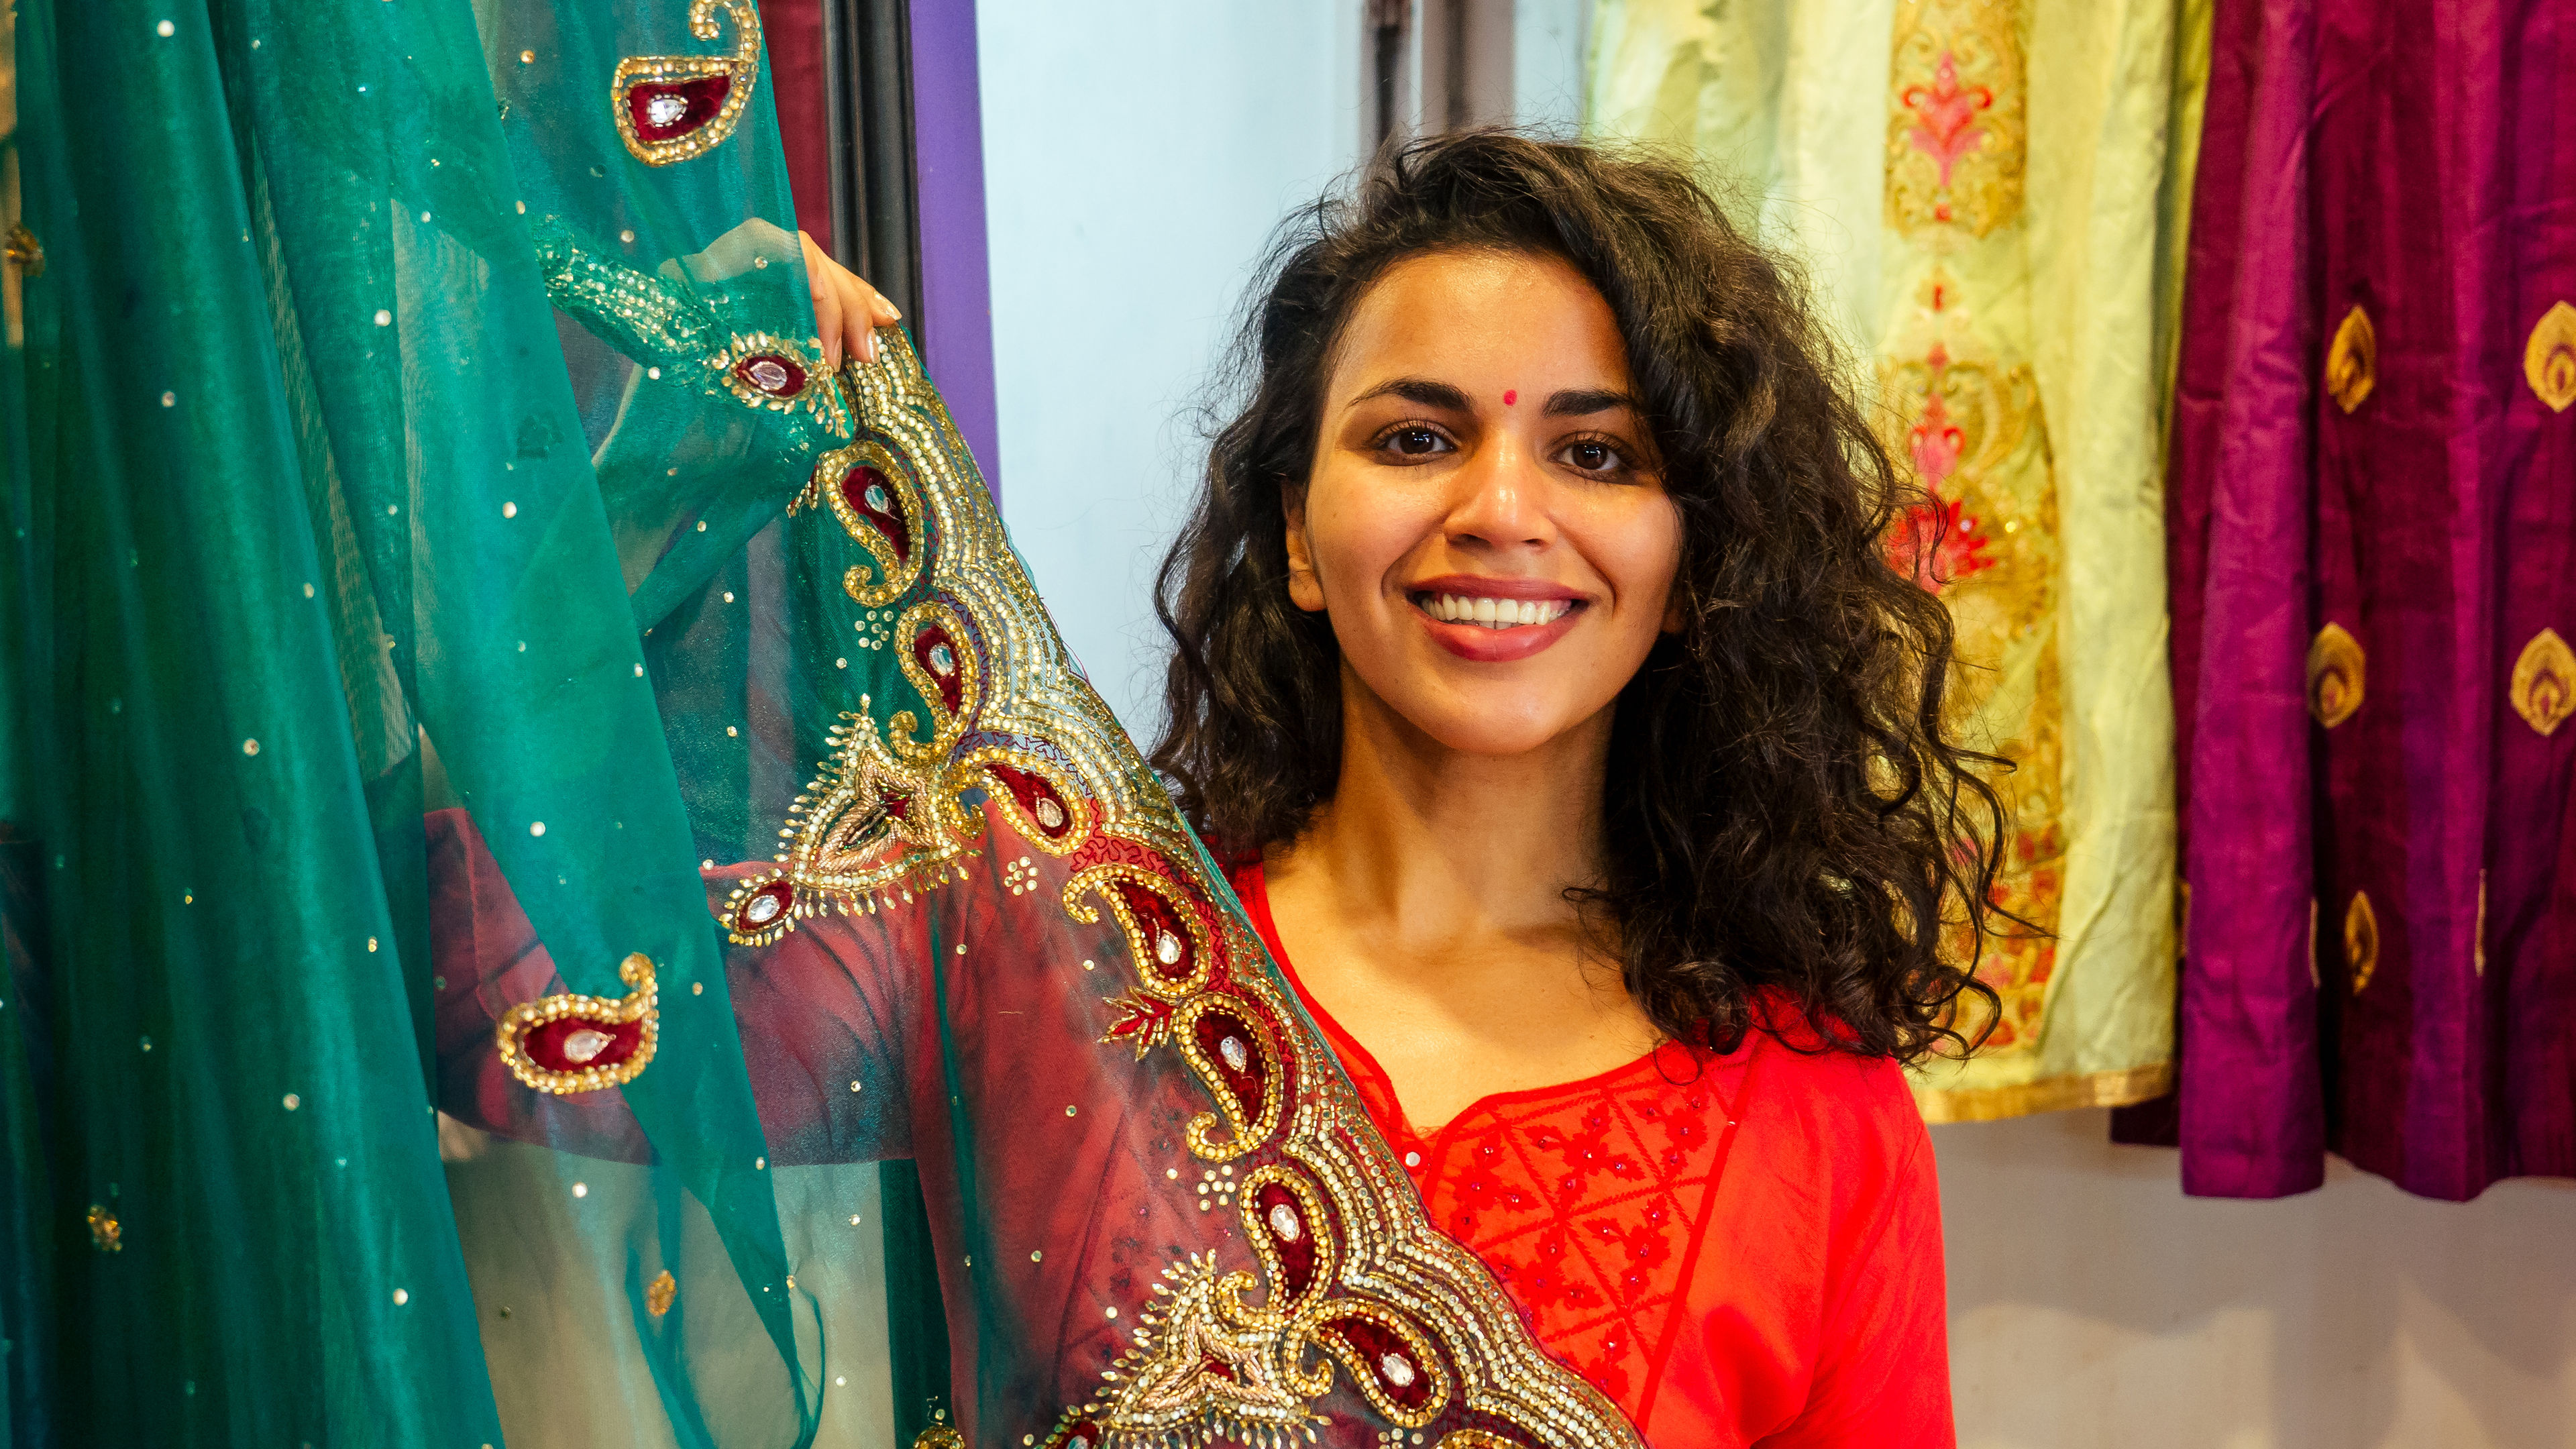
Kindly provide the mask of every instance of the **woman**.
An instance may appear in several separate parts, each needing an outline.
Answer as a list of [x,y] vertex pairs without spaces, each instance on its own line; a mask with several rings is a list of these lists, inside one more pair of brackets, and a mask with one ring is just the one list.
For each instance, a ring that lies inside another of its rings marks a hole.
[[1656,1443],[1948,1443],[1941,1250],[1931,1153],[1897,1066],[1949,1039],[1958,997],[1983,990],[1941,950],[1943,922],[1979,920],[1985,862],[1960,806],[1992,807],[1941,721],[1950,637],[1944,609],[1887,563],[1878,536],[1899,489],[1794,285],[1674,166],[1501,135],[1463,135],[1397,153],[1350,206],[1316,211],[1287,245],[1247,333],[1251,400],[1217,439],[1198,509],[1164,566],[1159,606],[1174,639],[1166,736],[1154,754],[1201,835],[1233,855],[1232,885],[1443,1229],[1479,1253],[1554,1354],[1581,1369]]
[[[792,228],[754,0],[513,4],[299,0],[298,6],[18,6],[1,402],[0,931],[10,1415],[25,1434],[103,1443],[370,1442],[814,1442],[859,1396],[863,1235],[915,1209],[927,1234],[884,1237],[889,1277],[937,1275],[912,1319],[878,1286],[897,1415],[953,1392],[929,1443],[1581,1446],[1944,1440],[1929,1166],[1890,1063],[1938,1042],[1965,982],[1937,945],[1974,936],[1986,864],[1955,810],[1986,803],[1940,736],[1943,616],[1877,558],[1891,480],[1776,272],[1670,170],[1491,136],[1424,145],[1312,225],[1256,316],[1256,382],[1171,579],[1181,654],[1163,775],[1136,753],[1063,650],[909,345],[855,283],[830,278],[818,320]],[[904,1176],[775,1168],[911,1159]]]
[[[708,584],[707,614],[786,618],[785,679],[731,717],[670,713],[675,752],[718,754],[742,734],[825,759],[779,821],[777,856],[707,860],[708,903],[736,945],[720,986],[739,1024],[769,1152],[758,1165],[912,1157],[922,1164],[966,1429],[1085,1447],[1195,1438],[1495,1444],[1944,1444],[1951,1442],[1934,1165],[1898,1065],[1947,1042],[1973,981],[1943,947],[1980,929],[1993,799],[1942,729],[1948,618],[1880,552],[1900,490],[1789,281],[1673,166],[1480,133],[1413,145],[1290,240],[1249,329],[1250,401],[1216,441],[1205,494],[1165,568],[1160,605],[1176,639],[1159,789],[1055,642],[952,433],[874,293],[808,250],[827,357],[845,357],[860,440],[822,457],[769,575]],[[615,1094],[648,1067],[657,978],[643,960],[624,999],[543,995],[555,972],[464,810],[432,812],[446,1111],[512,1136],[645,1161],[649,1136]],[[1179,814],[1223,855],[1222,876],[1198,856]]]

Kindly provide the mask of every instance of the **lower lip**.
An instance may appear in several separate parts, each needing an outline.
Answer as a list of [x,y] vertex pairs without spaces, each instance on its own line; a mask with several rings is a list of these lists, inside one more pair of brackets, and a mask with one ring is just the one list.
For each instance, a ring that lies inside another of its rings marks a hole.
[[1555,620],[1543,625],[1525,625],[1507,629],[1492,629],[1476,624],[1440,621],[1413,605],[1413,612],[1423,623],[1434,641],[1456,656],[1476,662],[1509,662],[1527,659],[1552,646],[1571,629],[1582,610],[1570,607]]

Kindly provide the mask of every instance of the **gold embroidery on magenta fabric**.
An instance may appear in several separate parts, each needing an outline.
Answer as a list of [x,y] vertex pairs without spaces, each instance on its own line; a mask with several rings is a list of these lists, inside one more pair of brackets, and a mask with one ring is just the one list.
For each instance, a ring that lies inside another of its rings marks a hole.
[[2348,908],[2343,925],[2345,956],[2352,991],[2357,995],[2366,989],[2373,978],[2380,954],[2380,936],[2375,911],[2366,892],[2356,892]]
[[2307,654],[2308,698],[2310,712],[2322,726],[2330,730],[2345,722],[2360,708],[2366,694],[2366,657],[2356,638],[2338,624],[2329,622],[2316,635]]
[[[1093,1399],[1066,1409],[1039,1442],[1095,1449],[1309,1440],[1326,1421],[1316,1402],[1344,1382],[1380,1421],[1457,1448],[1637,1445],[1636,1433],[1603,1395],[1544,1353],[1482,1263],[1423,1219],[1418,1196],[1314,1032],[1273,977],[1165,792],[1053,634],[955,432],[902,332],[887,329],[881,361],[845,370],[861,440],[820,462],[797,507],[824,509],[874,564],[846,580],[863,646],[890,648],[927,718],[901,702],[863,699],[830,735],[828,757],[789,817],[777,866],[739,885],[723,910],[736,941],[767,943],[818,911],[875,909],[962,872],[987,830],[1005,828],[1068,865],[1060,906],[1079,925],[1113,919],[1131,959],[1102,1043],[1144,1055],[1171,1047],[1216,1104],[1187,1123],[1179,1146],[1235,1186],[1194,1198],[1206,1212],[1231,1203],[1240,1227],[1167,1268]],[[1004,881],[1031,880],[1014,848]]]
[[2355,304],[2341,322],[2331,342],[2323,379],[2329,393],[2343,413],[2352,414],[2366,400],[2376,386],[2377,339],[2374,326],[2364,308]]
[[735,48],[729,56],[642,56],[623,59],[612,74],[612,102],[617,128],[629,152],[650,166],[668,165],[705,153],[731,136],[757,85],[762,51],[759,12],[755,0],[695,0],[690,9],[690,32],[701,40],[713,40],[720,34],[719,11],[733,20],[736,28]]
[[2576,308],[2563,300],[2554,303],[2535,325],[2526,343],[2525,378],[2535,395],[2554,412],[2563,412],[2576,401]]
[[2576,709],[2576,654],[2554,629],[2543,628],[2529,640],[2517,659],[2510,678],[2509,700],[2516,713],[2537,733],[2548,738]]

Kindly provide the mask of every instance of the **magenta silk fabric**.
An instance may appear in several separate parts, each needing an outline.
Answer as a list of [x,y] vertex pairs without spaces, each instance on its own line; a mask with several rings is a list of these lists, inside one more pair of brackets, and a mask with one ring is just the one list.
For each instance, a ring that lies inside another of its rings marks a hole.
[[[2188,918],[2180,1016],[2179,1134],[2187,1193],[2261,1198],[2319,1186],[2327,1149],[2423,1195],[2464,1200],[2504,1175],[2576,1173],[2576,831],[2568,828],[2573,725],[2546,733],[2514,708],[2514,671],[2544,628],[2575,639],[2576,411],[2553,410],[2525,352],[2555,303],[2576,303],[2576,6],[2460,0],[2219,0],[2186,289],[2169,495],[2176,698]],[[2309,652],[2329,623],[2349,633],[2364,664],[2361,704],[2329,729],[2312,713]],[[2366,395],[2327,385],[2328,350],[2359,308],[2376,346]],[[2130,1113],[2120,1135],[2151,1136],[2153,1113]]]

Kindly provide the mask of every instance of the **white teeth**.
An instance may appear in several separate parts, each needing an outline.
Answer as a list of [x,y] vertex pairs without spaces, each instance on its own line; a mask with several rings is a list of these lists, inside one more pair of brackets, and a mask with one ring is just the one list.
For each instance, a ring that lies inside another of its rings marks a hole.
[[1443,594],[1424,599],[1420,606],[1434,618],[1446,622],[1467,622],[1499,630],[1554,622],[1571,609],[1571,600],[1522,600]]

